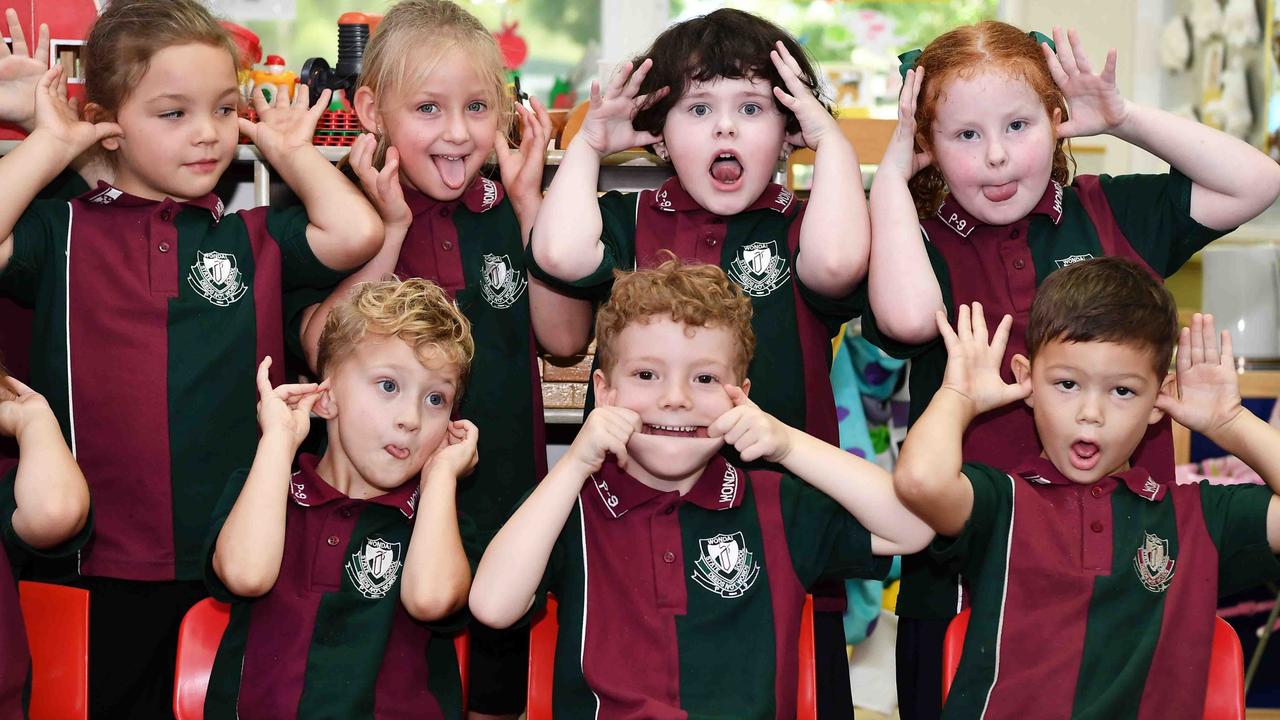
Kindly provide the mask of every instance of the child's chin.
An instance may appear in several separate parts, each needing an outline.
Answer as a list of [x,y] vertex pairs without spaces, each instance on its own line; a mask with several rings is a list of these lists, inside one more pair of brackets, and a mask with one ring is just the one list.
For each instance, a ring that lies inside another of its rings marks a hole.
[[[651,435],[634,433],[628,443],[628,450],[632,457],[643,464],[647,470],[656,475],[682,475],[700,468],[713,455],[723,446],[723,438],[706,438]],[[677,464],[682,468],[674,468]]]

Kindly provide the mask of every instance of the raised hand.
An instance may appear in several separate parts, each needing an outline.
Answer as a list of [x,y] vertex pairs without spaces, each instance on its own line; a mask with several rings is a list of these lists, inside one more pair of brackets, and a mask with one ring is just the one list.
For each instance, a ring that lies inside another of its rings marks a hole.
[[291,101],[287,92],[271,86],[272,98],[268,101],[265,94],[266,85],[255,88],[253,95],[253,103],[260,119],[256,123],[244,118],[239,118],[240,131],[253,142],[269,161],[301,148],[312,150],[312,141],[319,118],[327,107],[332,91],[325,89],[313,107],[309,105],[309,91],[306,85],[299,84],[295,86],[294,96]]
[[56,419],[45,398],[31,388],[11,376],[5,376],[0,383],[0,435],[15,437],[34,420],[48,420],[56,424]]
[[626,445],[633,433],[638,432],[641,427],[640,416],[632,410],[615,406],[598,406],[590,413],[569,449],[567,454],[582,465],[588,473],[598,472],[609,453],[613,454],[621,468],[625,469],[629,461]]
[[1096,74],[1088,60],[1075,30],[1064,31],[1054,26],[1053,33],[1056,55],[1045,42],[1041,46],[1053,79],[1062,91],[1068,105],[1070,118],[1058,125],[1058,137],[1063,138],[1090,136],[1113,131],[1126,121],[1129,111],[1128,101],[1121,95],[1116,84],[1116,50],[1109,50],[1101,75]]
[[387,148],[382,170],[374,168],[373,159],[377,143],[376,136],[368,132],[359,136],[353,144],[349,156],[350,164],[361,184],[366,196],[377,211],[387,228],[396,227],[406,228],[412,223],[413,215],[405,200],[399,176],[399,152],[393,145]]
[[812,93],[801,77],[802,70],[783,42],[777,41],[775,50],[770,51],[770,58],[786,86],[786,90],[776,87],[772,89],[776,98],[795,115],[800,125],[800,131],[787,137],[787,141],[794,146],[804,146],[816,151],[824,138],[835,136],[842,137],[835,119]]
[[915,142],[917,130],[916,115],[919,91],[923,84],[924,68],[915,68],[907,72],[899,98],[898,111],[898,122],[893,135],[886,149],[877,173],[882,173],[886,170],[899,174],[903,180],[908,180],[918,172],[932,163],[931,155],[926,152],[915,152]]
[[504,133],[498,131],[495,143],[495,148],[501,179],[506,192],[515,205],[528,204],[530,200],[540,203],[542,195],[542,178],[546,160],[546,151],[551,133],[551,120],[548,111],[537,98],[531,98],[532,110],[517,102],[514,107],[520,120],[521,132],[521,141],[517,152],[512,150]]
[[473,470],[478,461],[477,447],[479,432],[477,426],[469,420],[451,421],[440,445],[424,466],[422,474],[424,479],[431,473],[441,472],[455,479],[465,476]]
[[662,88],[649,95],[638,95],[639,88],[653,64],[652,59],[646,59],[634,70],[631,62],[626,62],[612,78],[602,94],[598,82],[592,83],[589,108],[578,135],[601,157],[633,147],[657,142],[660,138],[652,133],[636,131],[631,122],[638,110],[649,102],[657,100],[667,93],[668,88]]
[[1230,333],[1226,330],[1221,331],[1220,344],[1213,317],[1196,313],[1192,318],[1190,326],[1181,328],[1176,360],[1177,394],[1163,392],[1157,397],[1156,406],[1182,425],[1203,434],[1213,433],[1224,428],[1239,416],[1243,409],[1239,392],[1238,377],[1233,359]]
[[67,147],[70,156],[67,162],[104,138],[122,136],[123,132],[118,124],[110,122],[91,123],[80,119],[74,105],[67,100],[65,71],[59,63],[44,73],[37,84],[35,96],[35,129],[58,139]]
[[328,379],[321,383],[286,384],[273,388],[268,375],[273,359],[267,355],[259,366],[256,381],[260,397],[257,409],[259,423],[264,438],[272,434],[283,433],[293,444],[295,449],[306,437],[310,428],[310,413],[313,406],[328,388]]
[[1006,384],[999,374],[1012,322],[1011,316],[1005,314],[993,335],[989,339],[988,329],[980,302],[974,302],[971,309],[969,305],[960,305],[955,331],[949,325],[943,312],[937,311],[936,320],[948,354],[942,387],[957,392],[971,402],[974,416],[1026,397],[1029,392],[1016,384]]
[[6,8],[5,17],[13,47],[11,52],[5,43],[0,43],[0,121],[16,123],[28,130],[33,128],[35,113],[35,92],[40,79],[47,69],[45,62],[49,56],[49,30],[47,25],[41,23],[34,55],[29,50],[22,27],[15,10]]
[[735,406],[724,413],[709,426],[707,432],[709,437],[723,437],[724,441],[735,448],[744,462],[750,462],[762,458],[767,461],[777,463],[782,462],[791,450],[789,428],[783,423],[759,408],[740,387],[726,384],[724,388]]

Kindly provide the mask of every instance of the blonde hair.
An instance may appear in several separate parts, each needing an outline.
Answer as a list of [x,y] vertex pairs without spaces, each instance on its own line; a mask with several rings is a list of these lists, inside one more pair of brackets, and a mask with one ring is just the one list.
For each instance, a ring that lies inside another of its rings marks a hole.
[[350,297],[335,306],[326,319],[319,342],[317,364],[320,377],[326,377],[331,369],[348,357],[366,335],[396,336],[410,346],[424,366],[431,355],[457,367],[459,371],[458,397],[463,392],[474,350],[469,321],[440,287],[431,281],[421,279],[391,280],[363,283],[354,288]]
[[[227,50],[229,75],[234,78],[238,67],[237,49],[226,31],[201,3],[191,0],[113,0],[93,23],[84,46],[84,73],[86,100],[102,109],[112,119],[148,70],[151,58],[164,48],[187,44],[203,44]],[[209,68],[190,68],[189,72],[210,72]]]
[[[514,101],[508,92],[505,65],[495,39],[478,19],[454,3],[446,0],[403,0],[389,9],[378,25],[366,48],[357,87],[369,87],[379,110],[385,110],[390,99],[398,97],[423,83],[443,57],[451,50],[458,49],[473,63],[478,73],[493,84],[488,99],[497,115],[499,129],[508,136],[514,113]],[[374,160],[376,166],[381,167],[389,144],[386,134],[380,132]]]
[[[916,113],[917,128],[916,141],[920,149],[933,152],[932,132],[938,104],[948,83],[956,77],[971,77],[981,72],[991,70],[1006,74],[1010,79],[1025,82],[1039,98],[1049,118],[1058,110],[1063,123],[1069,118],[1064,96],[1052,77],[1038,41],[1027,33],[1007,23],[989,20],[951,30],[932,41],[918,57],[915,67],[926,70],[918,101]],[[948,191],[939,167],[932,165],[918,172],[909,183],[920,218],[936,213]],[[1069,183],[1072,162],[1065,139],[1056,140],[1050,179],[1065,185]]]
[[670,258],[656,267],[627,273],[617,271],[610,298],[598,310],[595,328],[599,366],[607,375],[617,361],[614,346],[620,333],[632,323],[646,324],[654,317],[669,317],[674,322],[693,327],[718,327],[727,329],[737,341],[738,349],[733,368],[739,382],[744,379],[754,351],[755,337],[752,325],[752,304],[740,288],[731,282],[720,267],[708,264],[685,263],[666,250]]

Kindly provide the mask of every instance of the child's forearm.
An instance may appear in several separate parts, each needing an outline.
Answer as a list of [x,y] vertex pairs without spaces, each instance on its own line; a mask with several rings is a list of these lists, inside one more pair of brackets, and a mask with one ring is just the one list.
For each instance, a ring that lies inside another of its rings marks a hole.
[[586,300],[573,298],[552,289],[538,279],[529,277],[529,298],[532,329],[539,345],[550,354],[557,357],[567,357],[584,352],[592,333],[593,315],[591,303]]
[[309,223],[307,234],[308,241],[317,258],[328,267],[337,270],[347,270],[366,262],[377,253],[383,238],[383,225],[376,211],[358,189],[314,148],[301,148],[271,159],[273,168],[297,195],[306,209]]
[[9,153],[0,158],[0,187],[4,188],[0,195],[0,270],[5,266],[12,251],[10,241],[13,230],[18,220],[40,191],[70,164],[77,154],[74,149],[45,131],[37,129]]
[[570,144],[547,191],[532,229],[533,252],[539,266],[554,277],[569,282],[585,277],[598,267],[603,256],[603,246],[600,240],[603,226],[597,199],[597,189],[601,158],[580,134]]
[[88,516],[90,499],[85,478],[66,445],[56,419],[50,411],[46,418],[28,424],[17,435],[20,457],[14,488],[16,507],[12,519],[14,531],[28,545],[41,549],[53,547],[71,538],[83,528]]
[[923,549],[933,537],[933,530],[909,511],[895,495],[892,477],[883,468],[794,428],[787,428],[791,439],[791,450],[781,463],[788,471],[834,499],[861,523],[870,532],[896,546],[889,554],[909,554]]
[[930,341],[938,335],[935,317],[937,310],[945,310],[941,290],[922,239],[915,205],[906,181],[898,175],[889,175],[887,168],[884,174],[878,173],[871,189],[870,217],[872,237],[868,283],[869,300],[878,326],[885,334],[903,343],[918,344]]
[[1276,494],[1280,494],[1280,431],[1246,409],[1241,409],[1234,419],[1218,430],[1208,434],[1208,438],[1224,450],[1238,458],[1256,472]]
[[401,581],[401,600],[409,614],[419,621],[430,622],[444,618],[465,606],[471,579],[470,567],[461,540],[456,507],[456,478],[443,473],[429,472],[422,484],[414,527]]
[[870,229],[860,167],[853,146],[838,132],[824,139],[815,156],[812,187],[800,233],[796,272],[803,283],[815,292],[826,297],[837,298],[847,296],[865,276],[870,242]]
[[923,414],[909,430],[893,474],[895,492],[906,507],[941,535],[955,536],[962,530],[972,510],[972,489],[961,479],[963,434],[974,416],[972,400],[944,386],[937,391]]
[[1264,154],[1245,142],[1192,120],[1180,117],[1156,108],[1130,103],[1126,120],[1113,134],[1152,153],[1183,173],[1194,183],[1191,200],[1191,216],[1199,223],[1218,230],[1230,229],[1256,216],[1272,204],[1280,193],[1280,166]]
[[268,593],[278,578],[283,552],[292,458],[296,450],[296,443],[282,433],[271,433],[262,437],[246,481],[217,538],[212,566],[224,585],[234,594],[243,597],[257,597]]
[[470,607],[473,615],[484,624],[496,628],[508,627],[521,618],[531,607],[556,541],[576,502],[584,482],[590,473],[567,455],[558,462],[496,535],[482,557],[471,588]]
[[335,306],[348,299],[354,287],[365,282],[379,282],[386,276],[395,272],[408,227],[388,224],[385,228],[385,238],[376,255],[357,271],[343,280],[335,289],[306,319],[301,330],[302,343],[308,364],[313,371],[317,371],[318,343],[328,316]]

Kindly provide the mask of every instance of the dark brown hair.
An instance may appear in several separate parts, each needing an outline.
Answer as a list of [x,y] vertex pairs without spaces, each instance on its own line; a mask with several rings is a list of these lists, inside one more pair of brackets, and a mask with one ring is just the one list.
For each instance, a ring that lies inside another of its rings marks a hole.
[[[1061,121],[1067,121],[1068,112],[1064,96],[1052,77],[1040,46],[1029,34],[1007,23],[990,20],[954,29],[938,37],[926,47],[917,60],[916,67],[924,69],[925,75],[916,110],[917,131],[916,140],[919,149],[932,152],[932,131],[939,101],[951,80],[957,77],[971,77],[982,71],[1004,72],[1009,78],[1027,83],[1040,99],[1050,120],[1058,110]],[[941,171],[934,164],[918,172],[909,182],[919,216],[923,218],[934,213],[941,204],[947,190]],[[1057,139],[1050,178],[1064,185],[1068,183],[1072,171],[1065,139]]]
[[[656,38],[650,48],[632,62],[636,67],[646,58],[653,58],[653,66],[638,91],[647,95],[667,86],[670,90],[667,95],[640,109],[631,123],[637,131],[661,134],[667,115],[688,90],[691,82],[707,82],[718,78],[763,80],[776,87],[787,89],[769,56],[777,41],[782,41],[801,69],[801,80],[830,113],[832,105],[822,93],[814,64],[804,50],[788,32],[765,19],[736,9],[722,9],[671,26]],[[773,104],[786,118],[786,132],[799,132],[799,123],[793,113],[775,99]]]
[[1033,361],[1037,351],[1049,341],[1072,342],[1113,342],[1141,348],[1149,352],[1157,379],[1165,378],[1178,336],[1178,321],[1175,301],[1169,291],[1144,268],[1127,259],[1108,257],[1083,261],[1053,273],[1041,284],[1033,303],[1026,333],[1028,355]]

